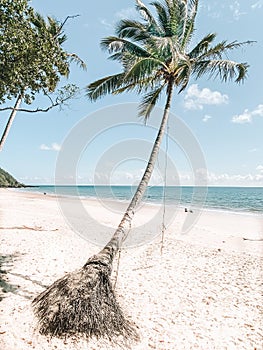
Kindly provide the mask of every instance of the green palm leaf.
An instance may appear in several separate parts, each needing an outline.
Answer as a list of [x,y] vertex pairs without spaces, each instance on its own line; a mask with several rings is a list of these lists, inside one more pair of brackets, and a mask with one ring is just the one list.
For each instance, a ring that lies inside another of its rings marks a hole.
[[112,36],[106,38],[101,41],[101,45],[102,49],[107,50],[111,53],[112,52],[122,52],[127,51],[139,57],[147,57],[150,55],[149,54],[146,50],[132,42],[131,41],[116,37]]
[[137,21],[129,20],[121,20],[117,25],[116,29],[116,33],[119,38],[127,38],[132,39],[139,42],[139,41],[144,40],[146,36],[149,36],[149,33],[147,32],[147,28],[141,23]]
[[153,74],[156,74],[158,70],[164,66],[163,62],[154,58],[143,58],[145,59],[141,59],[137,62],[131,67],[130,68],[125,77],[125,78],[129,80],[131,79],[135,81],[139,81]]
[[113,75],[105,77],[94,82],[90,84],[89,85],[86,92],[87,92],[87,97],[93,101],[94,101],[109,93],[114,93],[123,83],[123,79],[125,76],[124,72],[119,74]]
[[242,82],[246,78],[249,65],[246,63],[237,63],[233,61],[227,60],[208,60],[204,61],[201,61],[196,64],[193,70],[194,75],[198,78],[208,73],[209,78],[215,78],[220,77],[221,81],[225,82],[229,80],[233,80],[236,82]]
[[151,3],[155,8],[157,13],[158,23],[160,30],[161,35],[160,36],[164,35],[168,35],[167,34],[169,30],[169,17],[163,4],[155,1]]
[[136,8],[142,16],[147,22],[151,24],[156,25],[156,22],[154,17],[149,10],[143,3],[141,0],[136,0],[137,6],[136,4]]
[[190,48],[191,41],[195,28],[195,22],[199,0],[165,0],[161,1],[155,0],[151,3],[156,15],[140,0],[136,0],[136,8],[143,18],[142,20],[136,20],[122,19],[116,27],[116,36],[112,36],[102,39],[101,44],[102,49],[106,49],[110,54],[109,58],[119,62],[123,69],[121,73],[101,79],[87,87],[87,96],[94,100],[108,93],[117,94],[125,92],[134,91],[140,94],[142,92],[146,93],[142,101],[141,110],[148,119],[154,103],[149,107],[150,100],[155,101],[163,83],[167,86],[167,95],[173,88],[177,88],[180,94],[187,86],[192,76],[197,79],[205,75],[209,78],[218,78],[224,82],[231,80],[241,82],[247,77],[248,63],[238,63],[228,59],[227,54],[234,49],[238,49],[251,43],[251,41],[241,42],[234,41],[230,42],[224,41],[214,44],[216,37],[215,33],[210,33],[203,37],[194,47]]
[[[207,51],[209,47],[214,40],[217,34],[211,33],[207,35],[200,41],[198,43],[191,51],[188,55],[192,58],[200,57],[202,54],[207,53]],[[219,50],[214,50],[217,51]]]
[[166,84],[163,84],[150,92],[144,96],[142,101],[139,107],[139,116],[143,117],[146,121],[150,116],[152,111],[160,97],[160,96],[165,85]]

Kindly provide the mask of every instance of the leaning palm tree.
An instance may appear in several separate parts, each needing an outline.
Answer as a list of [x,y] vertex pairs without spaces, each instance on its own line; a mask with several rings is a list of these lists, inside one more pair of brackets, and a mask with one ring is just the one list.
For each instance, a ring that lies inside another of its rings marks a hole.
[[111,239],[99,253],[89,259],[82,268],[63,277],[52,285],[34,300],[34,308],[40,322],[40,331],[44,334],[60,336],[83,334],[88,337],[107,337],[111,339],[115,336],[136,337],[136,333],[132,325],[125,318],[115,298],[110,280],[113,260],[127,236],[131,221],[147,187],[151,176],[162,140],[169,115],[173,92],[176,88],[181,93],[187,86],[191,77],[199,78],[206,74],[210,77],[218,77],[223,81],[234,80],[238,83],[243,81],[246,76],[248,67],[247,63],[238,63],[228,59],[224,59],[224,54],[249,42],[240,43],[235,41],[230,43],[224,41],[214,44],[216,34],[208,34],[195,46],[191,48],[191,43],[198,6],[198,0],[174,0],[156,1],[151,4],[156,12],[156,16],[139,0],[137,0],[136,8],[142,17],[142,21],[132,20],[121,20],[116,27],[116,35],[103,39],[101,43],[103,49],[109,50],[111,59],[121,63],[123,69],[120,73],[105,77],[88,85],[87,90],[87,95],[90,100],[95,101],[105,95],[134,91],[143,96],[139,109],[139,115],[148,119],[161,94],[166,94],[166,101],[160,126],[146,169],[135,193],[120,223]]

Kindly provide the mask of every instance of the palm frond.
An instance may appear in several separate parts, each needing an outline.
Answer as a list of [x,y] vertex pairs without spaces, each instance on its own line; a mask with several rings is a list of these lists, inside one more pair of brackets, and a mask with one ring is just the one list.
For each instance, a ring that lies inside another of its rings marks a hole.
[[158,57],[163,60],[168,60],[171,58],[171,54],[173,50],[173,41],[172,41],[170,36],[163,36],[161,37],[151,37],[151,38],[147,43],[148,49],[151,53],[153,57],[154,56]]
[[139,12],[146,21],[150,24],[152,23],[152,24],[156,25],[155,19],[153,15],[152,15],[150,11],[141,0],[136,0],[137,5],[136,6],[137,11],[139,11]]
[[170,15],[171,31],[172,35],[176,36],[180,42],[182,38],[184,33],[187,20],[188,13],[187,8],[187,2],[185,1],[178,1],[176,6],[175,6],[170,10],[172,11]]
[[200,57],[204,52],[207,53],[208,48],[211,43],[212,43],[216,36],[216,34],[215,33],[211,33],[209,34],[208,34],[201,40],[199,42],[191,51],[189,54],[189,57],[192,58]]
[[182,48],[185,49],[189,44],[192,38],[193,33],[195,28],[195,23],[194,19],[188,18],[186,21],[184,29],[184,31],[181,36],[180,40]]
[[138,57],[135,55],[128,52],[118,52],[109,56],[108,59],[119,62],[122,64],[124,72],[130,69],[135,63],[136,62],[137,62],[143,57]]
[[218,60],[208,60],[197,62],[193,70],[194,75],[198,78],[208,73],[209,78],[215,77],[214,78],[220,77],[221,81],[226,82],[230,80],[233,80],[238,83],[243,81],[247,77],[247,73],[249,65],[246,63],[239,63],[229,60]]
[[102,49],[107,50],[111,53],[114,52],[122,52],[127,51],[134,55],[138,57],[148,57],[149,53],[143,48],[136,44],[128,40],[112,36],[105,38],[101,40],[101,45]]
[[110,60],[117,61],[121,63],[123,62],[123,54],[122,52],[119,52],[115,53],[109,56],[108,59]]
[[189,0],[188,3],[188,17],[192,19],[194,19],[196,16],[198,10],[199,0]]
[[178,61],[178,59],[182,58],[183,60],[183,54],[181,51],[181,47],[180,43],[177,42],[177,38],[175,37],[166,36],[162,37],[152,37],[148,42],[149,46],[150,46],[148,50],[151,51],[152,55],[153,56],[158,58],[164,62],[166,61],[169,62],[173,60],[174,61]]
[[192,0],[188,2],[188,7],[187,11],[188,11],[186,19],[185,18],[184,30],[182,34],[180,39],[182,47],[185,48],[190,42],[194,31],[195,25],[195,20],[197,13],[199,1],[197,0]]
[[141,22],[133,20],[128,20],[124,19],[126,20],[122,20],[117,24],[116,29],[116,35],[120,38],[126,38],[140,41],[149,36],[149,32],[148,34],[146,27]]
[[176,81],[177,86],[180,87],[178,94],[180,94],[187,86],[189,82],[192,71],[191,69],[191,65],[183,65],[178,72],[178,73],[175,83]]
[[229,50],[236,49],[243,47],[243,46],[252,44],[256,42],[257,41],[255,41],[247,40],[249,41],[241,42],[234,41],[230,43],[225,45],[225,50]]
[[86,64],[77,54],[73,53],[67,53],[67,55],[69,58],[70,62],[73,62],[80,66],[83,70],[86,70],[87,68]]
[[126,84],[119,88],[115,90],[113,94],[122,94],[120,93],[134,91],[138,94],[145,93],[146,93],[150,90],[152,90],[156,85],[160,85],[163,81],[160,77],[156,77],[156,75],[152,75],[154,76],[148,76],[136,81],[130,82],[127,81]]
[[165,85],[164,83],[163,85],[159,86],[155,89],[151,91],[143,97],[141,104],[139,106],[139,116],[143,117],[146,121],[150,116],[152,111],[155,106],[161,95],[161,93]]
[[151,3],[154,6],[157,13],[158,18],[158,22],[160,30],[160,34],[167,35],[169,28],[169,17],[165,7],[159,2],[155,1]]
[[254,42],[255,41],[238,42],[236,41],[229,43],[228,44],[226,40],[222,41],[213,47],[210,48],[205,52],[198,57],[198,59],[214,59],[218,58],[222,59],[224,54],[225,56],[228,52],[229,51],[236,49],[237,49],[246,45],[253,44]]
[[107,94],[114,93],[114,91],[118,89],[123,83],[123,79],[125,75],[124,73],[120,73],[114,75],[108,76],[98,80],[90,84],[86,87],[86,95],[90,100],[95,101],[103,96]]
[[156,74],[158,70],[165,67],[164,63],[161,61],[157,59],[151,57],[149,58],[145,58],[141,59],[133,64],[133,66],[126,72],[125,79],[136,81],[139,81],[147,77],[147,76],[154,75]]

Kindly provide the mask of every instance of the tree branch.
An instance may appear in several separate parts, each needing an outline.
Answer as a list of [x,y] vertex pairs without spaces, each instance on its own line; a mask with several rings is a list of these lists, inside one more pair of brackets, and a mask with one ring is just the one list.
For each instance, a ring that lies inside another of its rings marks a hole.
[[55,38],[57,38],[59,34],[60,34],[63,27],[69,19],[75,18],[81,16],[78,14],[76,15],[71,15],[70,17],[70,15],[66,17],[66,18],[61,25],[58,31],[54,37]]
[[62,89],[58,91],[58,94],[54,100],[51,97],[46,91],[43,91],[44,95],[50,100],[50,104],[48,107],[44,108],[39,108],[39,107],[34,109],[22,108],[16,108],[12,106],[3,107],[1,108],[0,106],[0,112],[3,111],[12,110],[16,109],[16,111],[31,113],[43,112],[47,112],[52,109],[59,106],[62,108],[62,106],[67,104],[65,102],[71,99],[76,96],[79,91],[79,87],[78,89],[75,85],[69,85],[62,88]]
[[[34,109],[20,108],[16,109],[17,111],[24,112],[32,113],[43,112],[47,112],[53,108],[63,105],[63,104],[66,100],[70,99],[70,97],[62,101],[53,102],[51,105],[45,108],[38,108]],[[11,110],[15,109],[13,108],[15,107],[3,107],[5,108],[0,108],[0,111]]]
[[[46,108],[37,108],[32,110],[24,108],[20,108],[16,110],[18,111],[23,112],[33,113],[42,112],[47,112],[51,109],[58,106],[59,105],[61,104],[59,103],[55,103]],[[4,108],[0,108],[0,111],[11,110],[15,109],[12,107],[6,107]]]

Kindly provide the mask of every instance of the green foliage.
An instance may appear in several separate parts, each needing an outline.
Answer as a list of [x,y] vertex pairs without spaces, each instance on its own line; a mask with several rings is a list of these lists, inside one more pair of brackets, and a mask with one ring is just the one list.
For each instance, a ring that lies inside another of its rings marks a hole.
[[191,77],[196,79],[206,75],[210,78],[218,78],[224,82],[232,80],[236,82],[241,82],[247,77],[248,63],[238,63],[228,59],[229,52],[251,42],[240,43],[235,41],[230,43],[224,41],[214,44],[215,34],[207,34],[195,47],[191,47],[191,41],[195,28],[195,20],[198,8],[198,0],[175,0],[155,1],[151,3],[155,11],[155,15],[145,6],[141,0],[137,0],[136,8],[141,16],[141,21],[123,19],[116,25],[116,36],[105,37],[101,42],[102,48],[108,50],[110,54],[110,59],[120,62],[123,69],[121,73],[97,80],[87,86],[87,96],[92,102],[109,93],[114,94],[125,92],[134,91],[139,94],[143,93],[139,114],[145,118],[149,117],[151,112],[161,95],[163,91],[168,95],[173,88],[178,88],[180,94],[187,86]]
[[0,104],[17,97],[19,95],[23,95],[25,103],[29,104],[33,101],[36,93],[43,92],[46,94],[55,90],[62,75],[67,77],[69,73],[69,67],[72,60],[77,60],[77,56],[73,54],[69,54],[63,49],[62,44],[67,39],[62,30],[62,25],[57,21],[49,16],[46,20],[29,6],[27,0],[1,0],[0,5]]
[[20,187],[24,187],[24,185],[20,183],[12,176],[7,172],[0,168],[0,187],[12,187],[16,188]]

